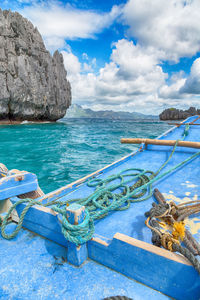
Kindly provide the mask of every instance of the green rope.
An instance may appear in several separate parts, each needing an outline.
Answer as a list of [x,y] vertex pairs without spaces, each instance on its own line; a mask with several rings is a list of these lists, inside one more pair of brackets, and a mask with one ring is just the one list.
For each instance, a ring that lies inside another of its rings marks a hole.
[[188,124],[186,124],[184,130],[183,134],[182,135],[184,139],[186,136],[188,136],[189,132],[189,129],[190,125]]
[[[73,199],[65,201],[60,201],[57,199],[44,204],[37,200],[33,199],[22,199],[18,201],[10,208],[1,225],[1,233],[4,238],[9,239],[14,238],[22,227],[22,224],[25,216],[30,207],[37,205],[45,207],[49,207],[56,212],[61,215],[62,232],[67,240],[76,244],[79,245],[84,243],[91,239],[94,233],[94,221],[103,218],[111,212],[117,210],[124,210],[129,208],[131,203],[144,201],[152,196],[152,184],[181,167],[188,162],[200,155],[200,151],[194,154],[182,162],[171,168],[162,174],[160,174],[161,171],[167,164],[172,157],[178,144],[178,139],[169,157],[155,173],[151,171],[137,168],[126,169],[115,175],[112,175],[104,179],[92,179],[87,183],[88,187],[96,188],[92,194],[85,198],[77,199]],[[66,213],[66,204],[74,203],[75,202],[79,204],[85,206],[86,215],[84,220],[81,224],[75,225],[69,224]],[[18,224],[15,229],[11,234],[7,234],[5,231],[10,216],[15,208],[21,203],[27,203],[20,216]],[[183,140],[188,133],[189,127],[184,131]],[[133,185],[128,185],[135,182]]]

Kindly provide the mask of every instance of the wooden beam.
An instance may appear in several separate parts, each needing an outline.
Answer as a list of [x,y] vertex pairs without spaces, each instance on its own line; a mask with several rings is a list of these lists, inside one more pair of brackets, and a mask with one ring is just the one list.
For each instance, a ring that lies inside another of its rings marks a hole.
[[88,242],[88,250],[89,258],[116,271],[121,273],[142,283],[168,295],[169,296],[179,300],[186,299],[200,299],[200,276],[194,268],[186,258],[180,255],[133,238],[121,233],[116,233],[108,245],[94,237],[91,241]]
[[[174,146],[176,142],[176,140],[163,140],[153,139],[135,138],[122,138],[121,141],[121,143],[132,144],[140,144],[145,143],[143,144],[159,145],[170,146]],[[200,148],[200,142],[181,141],[180,141],[178,142],[178,146],[183,147],[196,148]]]
[[136,247],[137,247],[155,254],[177,262],[180,263],[191,266],[192,265],[190,261],[187,258],[183,256],[178,253],[171,252],[163,248],[158,247],[140,240],[130,237],[124,234],[120,233],[117,232],[114,236],[114,239],[117,239],[124,242]]
[[11,197],[29,192],[37,190],[38,186],[38,183],[37,178],[35,174],[24,171],[21,172],[16,174],[13,174],[0,178],[0,201],[3,200],[7,199]]
[[[46,207],[42,207],[35,205],[34,207],[30,207],[24,219],[23,223],[23,227],[52,241],[57,243],[62,246],[69,247],[69,242],[67,241],[62,233],[61,225],[57,215],[59,214]],[[178,254],[173,253],[165,249],[160,248],[142,241],[140,241],[130,237],[128,238],[127,236],[117,232],[114,236],[114,239],[119,239],[125,241],[125,242],[149,251],[157,255],[160,255],[170,260],[173,260],[180,263],[191,265],[189,261],[184,257]],[[109,244],[105,241],[106,237],[97,235],[95,234],[91,241],[88,242],[94,241],[105,246],[109,246]],[[19,216],[22,212],[26,205],[26,204],[19,204],[16,209]],[[126,242],[122,237],[126,237]],[[13,205],[16,201],[12,201]]]
[[166,124],[179,126],[182,125],[200,125],[200,123],[195,123],[197,124],[193,123],[168,123]]

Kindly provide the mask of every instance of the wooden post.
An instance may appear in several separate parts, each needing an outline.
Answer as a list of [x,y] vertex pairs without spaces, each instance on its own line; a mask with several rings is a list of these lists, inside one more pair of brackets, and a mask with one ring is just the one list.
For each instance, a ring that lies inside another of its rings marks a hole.
[[[67,258],[70,263],[76,266],[79,266],[87,259],[88,255],[86,243],[77,247],[74,243],[68,242],[68,247]],[[68,206],[66,210],[67,212],[67,218],[70,224],[76,225],[82,223],[85,217],[85,207],[75,203],[74,203],[69,206]]]

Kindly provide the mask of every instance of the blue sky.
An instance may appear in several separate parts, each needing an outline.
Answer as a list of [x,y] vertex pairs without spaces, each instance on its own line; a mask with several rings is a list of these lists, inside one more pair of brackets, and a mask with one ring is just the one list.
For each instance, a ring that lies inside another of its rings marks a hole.
[[57,49],[63,54],[65,65],[72,88],[73,102],[96,110],[101,109],[107,109],[144,112],[145,113],[158,113],[167,107],[176,107],[184,109],[190,106],[200,107],[200,0],[156,0],[152,1],[146,0],[106,0],[64,1],[22,0],[14,1],[13,0],[1,1],[1,8],[20,12],[24,16],[28,18],[39,29],[48,50],[52,53]]

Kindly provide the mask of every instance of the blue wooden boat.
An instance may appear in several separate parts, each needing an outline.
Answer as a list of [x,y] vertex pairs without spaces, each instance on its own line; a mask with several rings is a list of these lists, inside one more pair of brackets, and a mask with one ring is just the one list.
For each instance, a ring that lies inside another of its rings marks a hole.
[[[190,201],[197,202],[200,198],[200,157],[198,148],[177,146],[171,158],[172,146],[149,145],[141,144],[137,151],[92,174],[48,194],[43,195],[39,188],[36,176],[27,172],[9,171],[1,166],[0,191],[0,210],[2,221],[11,206],[18,203],[10,215],[10,219],[18,223],[27,205],[31,206],[23,217],[23,229],[12,239],[8,240],[1,237],[0,249],[1,257],[0,267],[1,279],[0,295],[2,299],[49,299],[53,298],[74,299],[102,299],[106,297],[119,295],[137,299],[168,299],[168,296],[177,299],[200,299],[200,276],[188,259],[180,254],[152,245],[152,233],[145,224],[145,212],[150,210],[155,199],[152,195],[143,202],[137,197],[133,203],[123,202],[121,206],[124,210],[115,210],[111,205],[105,217],[94,221],[94,234],[84,244],[84,238],[79,244],[68,239],[68,232],[63,231],[63,216],[60,211],[63,203],[69,203],[65,209],[68,226],[73,225],[71,230],[85,222],[88,213],[81,204],[80,200],[70,204],[71,199],[85,199],[94,193],[98,194],[116,184],[118,193],[125,197],[128,190],[124,183],[118,186],[124,174],[129,186],[134,183],[135,178],[129,176],[133,168],[138,168],[141,175],[144,170],[150,170],[155,173],[163,165],[158,176],[153,177],[149,176],[153,188],[159,189],[167,201],[172,201],[177,204]],[[195,116],[187,119],[179,126],[171,129],[157,139],[162,140],[175,140],[182,139],[184,134],[185,141],[200,142],[200,126],[194,126],[200,123],[200,119]],[[200,241],[200,214],[197,213],[185,219],[185,225],[199,243]],[[4,231],[8,238],[15,228],[14,223],[10,223]],[[143,188],[146,183],[146,191],[150,192],[151,186],[144,181]],[[98,204],[99,210],[104,209],[104,204]],[[108,195],[108,204],[115,200],[110,200]],[[193,122],[192,126],[183,125]],[[59,204],[55,210],[55,205],[59,200]],[[51,206],[45,205],[51,201]],[[115,188],[109,189],[115,192]]]

